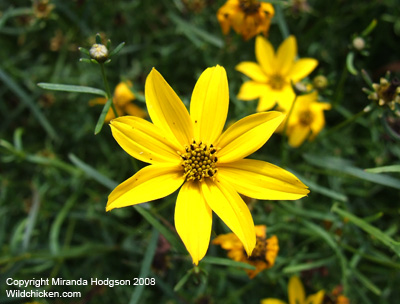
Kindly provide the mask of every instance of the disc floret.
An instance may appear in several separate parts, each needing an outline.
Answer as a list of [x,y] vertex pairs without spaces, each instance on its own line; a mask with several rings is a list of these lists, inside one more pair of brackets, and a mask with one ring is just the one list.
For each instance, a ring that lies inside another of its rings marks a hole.
[[193,180],[197,180],[202,181],[205,177],[209,177],[213,178],[217,172],[216,163],[218,159],[216,155],[217,149],[211,144],[210,146],[200,141],[198,144],[194,139],[191,144],[185,147],[185,153],[179,153],[182,159],[182,163],[181,164],[184,170],[184,174],[187,181]]

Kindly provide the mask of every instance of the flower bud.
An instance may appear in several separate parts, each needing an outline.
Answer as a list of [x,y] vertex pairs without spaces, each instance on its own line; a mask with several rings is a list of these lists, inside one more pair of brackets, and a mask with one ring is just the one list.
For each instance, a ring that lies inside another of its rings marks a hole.
[[108,50],[105,45],[99,44],[94,44],[89,51],[91,57],[100,63],[101,63],[105,62],[108,58]]
[[365,40],[361,37],[357,37],[353,39],[352,44],[354,48],[358,51],[362,51],[365,47]]
[[313,85],[316,89],[321,90],[322,90],[326,88],[328,84],[328,81],[326,77],[322,75],[317,75],[319,76],[314,77],[313,81]]

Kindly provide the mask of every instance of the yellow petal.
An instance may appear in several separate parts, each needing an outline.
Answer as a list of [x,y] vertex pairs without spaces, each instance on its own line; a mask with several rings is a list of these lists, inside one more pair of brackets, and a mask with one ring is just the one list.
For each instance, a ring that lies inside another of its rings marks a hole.
[[145,95],[148,113],[154,124],[164,131],[164,132],[169,139],[176,144],[178,143],[183,147],[191,142],[193,138],[193,127],[188,112],[186,108],[174,91],[157,70],[153,68],[146,80],[145,89]]
[[305,302],[305,293],[304,288],[300,280],[297,276],[292,276],[289,281],[288,291],[289,295],[289,304],[304,304]]
[[259,98],[259,97],[268,95],[269,90],[267,85],[262,83],[260,83],[253,81],[247,81],[242,84],[242,85],[239,92],[237,97],[242,100],[253,100]]
[[279,47],[277,53],[277,62],[276,69],[279,73],[281,75],[286,75],[292,67],[293,63],[297,54],[297,45],[296,40],[294,36],[289,36],[288,38],[284,40],[282,44]]
[[211,179],[206,179],[201,184],[205,200],[210,207],[224,222],[241,241],[248,256],[250,256],[256,244],[256,238],[253,220],[249,210],[247,206],[235,190],[221,178],[218,178],[214,183]]
[[242,62],[235,66],[236,70],[244,74],[253,80],[259,82],[266,82],[269,80],[268,79],[265,73],[257,63],[251,62]]
[[207,204],[204,198],[200,188],[199,182],[196,181],[192,182],[186,182],[182,187],[177,198],[175,210],[175,226],[179,235],[191,256],[195,265],[198,265],[198,263],[205,255],[209,246],[212,223],[212,212],[210,208]]
[[325,293],[324,290],[320,290],[320,291],[314,294],[307,297],[305,304],[322,304],[324,297]]
[[274,99],[272,95],[268,95],[268,94],[261,97],[260,98],[256,111],[259,112],[261,112],[272,109],[276,104],[276,100]]
[[216,147],[221,148],[218,152],[218,158],[220,163],[226,163],[235,161],[245,157],[262,147],[282,121],[284,119],[285,115],[279,112],[270,111],[272,112],[259,113],[248,116],[240,120],[227,129],[221,136],[216,146]]
[[281,108],[285,111],[283,112],[289,112],[291,106],[296,96],[290,84],[286,84],[288,85],[284,85],[282,89],[278,91],[273,91],[274,94],[272,95]]
[[184,176],[181,167],[177,166],[153,165],[149,165],[140,170],[134,175],[116,187],[109,195],[106,210],[107,212],[115,208],[119,208],[138,204],[158,199],[167,196],[177,190],[184,183]]
[[114,97],[115,103],[116,103],[121,106],[126,104],[131,101],[135,99],[135,96],[131,90],[130,87],[132,87],[132,83],[129,81],[125,82],[120,82],[116,87],[114,93]]
[[262,301],[259,303],[264,304],[286,304],[286,303],[278,299],[271,298],[267,298],[267,299],[260,300]]
[[180,164],[180,157],[177,152],[177,147],[174,147],[163,134],[162,130],[146,120],[133,116],[123,116],[116,119],[112,120],[111,125],[112,134],[120,146],[129,154],[135,158],[148,163],[163,163]]
[[229,101],[228,83],[225,69],[222,67],[217,65],[216,67],[208,68],[202,73],[195,86],[192,96],[190,106],[190,114],[194,127],[194,134],[196,140],[209,144],[213,144],[221,133],[225,123],[228,111]]
[[100,105],[104,105],[107,101],[107,99],[103,97],[100,97],[92,99],[89,101],[89,105],[91,106]]
[[270,42],[263,37],[262,36],[258,36],[256,37],[256,41],[255,48],[256,58],[264,72],[269,75],[274,74],[276,69],[275,66],[276,63],[275,54],[273,47]]
[[310,132],[311,131],[309,127],[303,127],[302,125],[298,125],[294,127],[293,127],[290,132],[289,135],[289,145],[293,147],[299,147],[307,138]]
[[263,161],[247,159],[237,161],[225,164],[221,164],[218,168],[218,175],[222,176],[234,187],[236,191],[246,196],[262,200],[294,200],[305,196],[309,191],[303,183],[291,173],[277,166]]
[[301,80],[307,76],[315,69],[318,64],[318,61],[314,59],[310,58],[303,58],[298,60],[293,64],[293,65],[286,77],[291,80],[295,83]]

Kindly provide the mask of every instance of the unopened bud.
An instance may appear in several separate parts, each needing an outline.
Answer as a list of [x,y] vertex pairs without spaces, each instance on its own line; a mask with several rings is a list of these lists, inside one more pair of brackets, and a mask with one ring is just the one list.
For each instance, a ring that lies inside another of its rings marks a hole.
[[99,44],[94,44],[89,51],[91,57],[101,63],[105,62],[108,58],[108,50],[105,45]]
[[361,37],[357,37],[355,38],[354,38],[352,42],[353,46],[356,50],[361,51],[365,48],[365,40]]
[[316,89],[321,90],[325,89],[327,87],[328,83],[328,81],[326,77],[322,75],[317,75],[313,80],[313,85]]

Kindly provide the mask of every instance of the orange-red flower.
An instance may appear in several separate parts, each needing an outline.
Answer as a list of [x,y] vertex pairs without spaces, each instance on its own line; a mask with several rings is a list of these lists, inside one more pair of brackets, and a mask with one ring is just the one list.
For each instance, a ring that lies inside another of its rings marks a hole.
[[278,238],[274,235],[266,240],[266,225],[255,225],[256,238],[256,245],[250,257],[248,257],[241,242],[235,234],[231,233],[220,235],[213,240],[212,243],[220,245],[223,249],[228,250],[228,257],[233,260],[247,263],[256,267],[255,271],[246,269],[247,274],[250,278],[254,278],[258,273],[273,266],[279,250]]
[[251,38],[260,33],[267,35],[270,25],[271,20],[274,15],[274,7],[269,3],[261,2],[254,0],[229,0],[217,11],[217,17],[223,32],[225,35],[229,33],[231,27],[246,40]]

